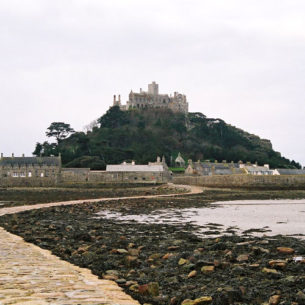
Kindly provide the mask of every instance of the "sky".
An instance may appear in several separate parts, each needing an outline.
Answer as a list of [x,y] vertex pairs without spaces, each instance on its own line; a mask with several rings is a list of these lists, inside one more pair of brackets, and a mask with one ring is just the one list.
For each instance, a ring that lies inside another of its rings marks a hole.
[[305,164],[305,1],[299,0],[95,0],[0,0],[0,151],[7,155],[32,154],[35,144],[46,140],[45,131],[51,122],[60,121],[71,124],[74,129],[80,131],[91,122],[104,114],[112,103],[114,94],[121,94],[123,103],[127,101],[130,90],[138,92],[140,87],[147,91],[147,83],[157,81],[161,93],[172,93],[176,91],[186,94],[191,112],[201,112],[210,118],[220,118],[233,125],[264,138],[270,139],[274,149],[286,157]]

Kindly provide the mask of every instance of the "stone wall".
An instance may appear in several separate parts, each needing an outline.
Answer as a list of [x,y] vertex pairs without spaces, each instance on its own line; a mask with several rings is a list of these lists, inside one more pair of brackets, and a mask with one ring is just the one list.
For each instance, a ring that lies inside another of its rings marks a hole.
[[0,178],[0,187],[49,187],[53,187],[57,185],[60,181],[60,177],[55,177],[57,178],[51,177],[28,177],[20,178],[10,177]]
[[62,168],[61,173],[61,181],[64,182],[87,182],[89,179],[90,168]]
[[221,175],[217,176],[173,176],[173,182],[177,184],[195,185],[209,187],[232,188],[248,188],[271,189],[305,189],[305,175],[293,175],[271,176],[240,175]]
[[168,182],[168,175],[164,172],[117,172],[95,171],[90,171],[90,169],[67,168],[62,170],[62,183],[78,182],[101,183],[159,183]]

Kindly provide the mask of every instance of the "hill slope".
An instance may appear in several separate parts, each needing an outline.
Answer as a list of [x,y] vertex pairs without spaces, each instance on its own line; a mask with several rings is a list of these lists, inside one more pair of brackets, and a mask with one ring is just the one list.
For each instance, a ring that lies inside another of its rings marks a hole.
[[269,163],[271,167],[297,168],[301,165],[282,157],[280,153],[273,150],[270,141],[262,139],[230,125],[219,119],[210,119],[200,113],[189,113],[186,117],[184,114],[174,113],[167,109],[132,110],[123,112],[117,107],[112,107],[98,120],[98,124],[87,132],[76,132],[64,139],[52,144],[46,142],[42,144],[37,143],[34,154],[39,155],[62,154],[63,164],[68,167],[89,167],[93,169],[103,169],[106,164],[119,163],[125,160],[134,160],[138,163],[145,163],[156,159],[157,155],[165,155],[167,162],[176,157],[179,151],[187,159],[199,160],[198,159],[238,161],[256,161],[260,164]]

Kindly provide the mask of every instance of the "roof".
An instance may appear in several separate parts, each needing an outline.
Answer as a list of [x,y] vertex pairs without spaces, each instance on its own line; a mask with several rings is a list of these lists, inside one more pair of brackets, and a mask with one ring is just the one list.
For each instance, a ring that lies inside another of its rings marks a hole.
[[283,169],[279,168],[281,169],[276,169],[280,174],[281,175],[305,175],[305,169]]
[[176,163],[185,163],[185,161],[182,157],[179,151],[177,158],[175,160]]
[[271,172],[273,171],[268,168],[263,166],[245,166],[246,170],[249,172]]
[[106,167],[106,171],[109,172],[162,172],[165,170],[164,169],[163,165],[139,165],[125,164],[121,164],[119,165],[107,165]]
[[0,166],[26,166],[37,165],[42,166],[40,165],[55,166],[59,166],[61,165],[60,158],[58,157],[4,157],[0,159]]

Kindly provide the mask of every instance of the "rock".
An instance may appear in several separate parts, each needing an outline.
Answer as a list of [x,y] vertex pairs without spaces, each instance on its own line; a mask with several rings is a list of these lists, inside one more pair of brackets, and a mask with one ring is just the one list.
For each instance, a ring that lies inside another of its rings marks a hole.
[[117,284],[122,285],[126,284],[126,280],[122,278],[118,279],[116,281]]
[[170,300],[170,305],[175,305],[179,302],[178,301],[177,297],[172,297]]
[[137,261],[138,257],[136,256],[131,256],[129,255],[125,258],[126,262],[126,263],[128,266],[135,265]]
[[193,300],[189,299],[185,299],[181,304],[182,305],[193,305]]
[[188,270],[193,270],[195,268],[195,264],[193,264],[186,262],[188,263],[183,265],[183,269]]
[[180,266],[186,264],[188,261],[186,259],[180,258],[178,262],[179,267]]
[[296,299],[297,301],[300,305],[304,305],[305,303],[305,295],[302,291],[298,291],[296,295]]
[[249,260],[249,255],[247,254],[242,254],[240,255],[235,259],[239,262],[245,262]]
[[168,247],[169,252],[170,251],[174,251],[179,249],[181,247],[177,246],[172,246]]
[[127,281],[125,285],[128,287],[133,285],[137,285],[138,283],[135,281]]
[[159,253],[155,253],[149,256],[150,261],[151,260],[155,260],[160,258],[161,256],[161,254]]
[[129,252],[125,249],[116,249],[116,253],[122,254],[126,254]]
[[263,268],[262,271],[263,273],[272,274],[278,274],[278,271],[275,269]]
[[105,274],[104,276],[103,274],[103,279],[111,280],[116,281],[118,278],[118,276],[109,274]]
[[175,284],[179,283],[178,277],[177,276],[173,276],[173,277],[166,278],[168,279],[166,281],[171,284]]
[[197,274],[197,272],[198,271],[194,270],[192,271],[188,274],[187,278],[192,278],[196,276]]
[[294,253],[294,249],[286,247],[277,247],[277,251],[283,254],[292,254]]
[[270,252],[269,250],[261,247],[252,247],[252,250],[255,255],[265,254],[269,254]]
[[222,262],[218,260],[214,260],[214,266],[216,267],[220,267],[221,263]]
[[132,256],[138,256],[140,251],[137,249],[136,249],[130,248],[132,249],[128,249],[128,253]]
[[138,288],[138,292],[143,295],[147,295],[149,294],[148,289],[148,284],[143,284],[145,285],[139,285]]
[[213,273],[215,269],[215,267],[213,266],[204,266],[201,268],[201,272],[204,273],[208,274],[209,273]]
[[134,284],[130,286],[129,289],[131,291],[135,292],[139,292],[139,285],[138,284]]
[[283,269],[286,267],[287,263],[285,260],[272,260],[268,262],[269,266],[272,267]]
[[260,267],[260,264],[256,263],[255,264],[251,264],[250,263],[249,268],[254,269],[255,269]]
[[201,305],[210,304],[212,301],[212,297],[210,296],[206,296],[198,298],[193,301],[193,305]]
[[245,269],[241,266],[239,265],[235,265],[232,269],[232,273],[235,275],[243,275],[245,273]]
[[159,286],[158,282],[150,282],[148,285],[148,291],[149,295],[154,296],[158,296],[159,294]]
[[168,253],[166,254],[161,258],[164,259],[168,259],[174,255],[172,253]]
[[280,295],[274,295],[270,297],[269,300],[269,305],[278,305],[280,301],[281,297]]
[[116,270],[107,270],[106,273],[108,275],[112,275],[119,276],[119,272]]

